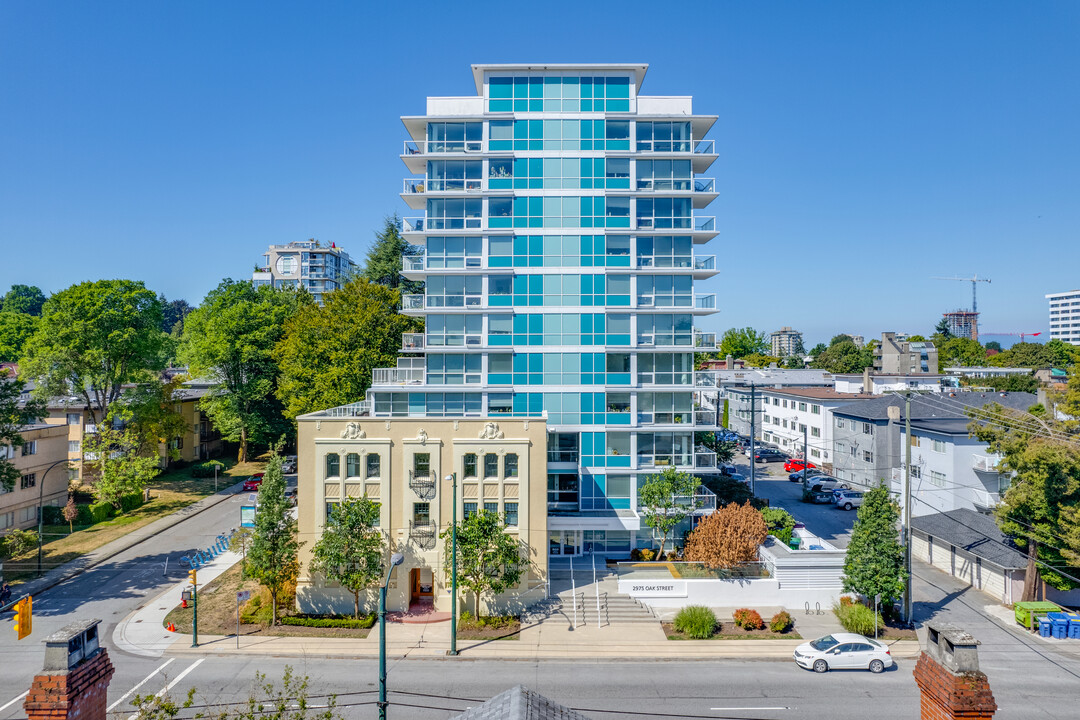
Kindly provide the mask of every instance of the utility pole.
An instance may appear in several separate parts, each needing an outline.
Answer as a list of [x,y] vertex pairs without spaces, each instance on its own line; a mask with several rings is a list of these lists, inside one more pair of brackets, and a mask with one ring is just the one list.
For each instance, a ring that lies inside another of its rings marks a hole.
[[749,449],[750,447],[750,482],[752,495],[756,496],[756,475],[755,470],[756,462],[755,457],[756,453],[755,442],[755,424],[756,402],[756,387],[754,383],[750,383],[751,395],[750,439]]
[[808,427],[804,425],[804,453],[802,475],[803,480],[805,481],[808,475],[809,458],[808,449]]
[[904,598],[904,617],[906,622],[912,623],[912,580],[911,573],[912,565],[911,536],[911,423],[910,419],[911,409],[911,393],[907,392],[905,398],[905,457],[903,522],[905,550],[905,564],[906,576]]

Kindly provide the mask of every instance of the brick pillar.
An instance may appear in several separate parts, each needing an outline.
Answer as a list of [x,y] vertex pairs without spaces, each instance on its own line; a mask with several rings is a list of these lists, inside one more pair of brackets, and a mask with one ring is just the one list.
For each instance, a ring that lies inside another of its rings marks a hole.
[[114,669],[106,649],[97,645],[97,620],[73,623],[46,640],[46,658],[43,673],[35,677],[23,706],[29,720],[106,720],[107,691]]
[[914,678],[920,690],[922,720],[990,720],[996,712],[997,706],[985,674],[978,670],[977,646],[979,642],[958,627],[944,623],[930,623],[928,627],[927,647],[921,654],[914,671]]

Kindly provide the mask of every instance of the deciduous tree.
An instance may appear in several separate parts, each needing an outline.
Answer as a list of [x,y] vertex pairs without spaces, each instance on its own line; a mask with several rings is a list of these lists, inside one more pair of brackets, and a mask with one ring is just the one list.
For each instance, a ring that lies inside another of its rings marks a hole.
[[132,413],[123,403],[113,403],[104,419],[96,425],[94,432],[86,432],[82,444],[84,465],[87,475],[94,478],[92,490],[98,501],[111,503],[117,510],[121,509],[121,498],[125,495],[143,491],[147,483],[159,473],[159,458],[155,447],[152,453],[141,452],[142,440],[131,425]]
[[239,443],[238,461],[247,462],[250,443],[267,444],[294,428],[283,416],[283,407],[276,394],[279,372],[273,353],[284,332],[287,320],[301,308],[314,302],[308,293],[266,286],[254,287],[248,282],[227,279],[208,294],[201,306],[186,317],[181,345],[181,357],[186,361],[193,376],[207,378],[215,383],[210,393],[201,400],[201,406],[225,439]]
[[[20,431],[25,426],[38,421],[47,413],[41,402],[35,400],[25,403],[21,402],[21,396],[24,389],[24,383],[12,375],[9,370],[3,368],[0,372],[0,448],[12,447],[17,451],[25,442]],[[0,453],[0,488],[5,492],[11,491],[21,474],[5,451]]]
[[41,289],[35,286],[15,284],[5,295],[0,303],[0,311],[25,314],[35,316],[40,315],[45,301],[45,296]]
[[873,366],[873,356],[870,347],[858,348],[852,340],[841,340],[815,356],[810,366],[814,368],[826,370],[833,373],[861,373],[865,368]]
[[687,538],[682,557],[688,561],[701,563],[711,568],[729,568],[756,560],[758,556],[758,548],[766,539],[768,530],[761,513],[748,502],[742,505],[731,503],[723,506],[700,522]]
[[351,592],[354,598],[354,617],[359,618],[360,614],[359,596],[364,590],[378,584],[382,576],[384,552],[383,536],[377,527],[380,513],[380,505],[365,497],[357,499],[347,499],[336,506],[327,521],[321,537],[313,547],[313,556],[310,567],[313,572],[320,572],[329,580],[337,583]]
[[67,502],[62,511],[63,518],[69,522],[69,535],[73,530],[73,522],[78,516],[78,509],[74,499],[74,496],[69,494]]
[[254,530],[246,565],[251,576],[259,581],[270,592],[272,604],[272,624],[276,625],[278,604],[284,593],[295,584],[299,571],[298,551],[300,546],[297,536],[296,520],[292,517],[291,506],[285,495],[286,485],[280,457],[274,454],[271,459],[259,488]]
[[[497,513],[481,510],[458,522],[457,528],[457,576],[458,586],[474,593],[476,617],[480,617],[480,602],[484,596],[492,597],[518,585],[527,566],[527,559],[518,540],[507,533],[504,519]],[[446,578],[451,579],[453,565],[450,540],[452,530],[448,529],[439,535],[444,541]]]
[[764,332],[759,332],[748,326],[741,328],[731,328],[724,332],[719,348],[719,357],[725,357],[730,354],[735,358],[744,358],[749,355],[757,354],[763,355],[771,349],[768,337]]
[[4,311],[0,311],[0,362],[18,362],[21,358],[23,349],[26,343],[35,332],[39,323],[39,318],[29,314]]
[[98,423],[107,415],[109,405],[119,399],[126,384],[148,381],[164,367],[170,340],[161,332],[162,310],[160,301],[143,283],[122,279],[80,283],[55,294],[45,302],[39,327],[24,347],[20,372],[37,382],[36,392],[41,397],[76,395],[85,402],[92,423]]
[[700,481],[690,474],[668,467],[661,473],[652,477],[639,488],[638,501],[642,511],[644,523],[661,535],[661,542],[657,553],[658,557],[662,555],[669,535],[696,507],[695,493]]
[[286,417],[293,418],[304,413],[354,402],[363,398],[372,380],[372,369],[380,367],[393,367],[402,345],[402,333],[423,331],[422,321],[398,313],[400,298],[398,291],[360,278],[347,283],[341,289],[326,295],[324,306],[304,305],[286,322],[284,335],[273,353],[282,370],[277,395],[284,404]]
[[890,498],[887,488],[882,485],[866,491],[854,525],[845,558],[843,581],[843,589],[872,598],[880,592],[883,603],[889,603],[903,596],[907,574],[904,565],[904,549],[900,542],[898,527],[900,512],[898,504]]

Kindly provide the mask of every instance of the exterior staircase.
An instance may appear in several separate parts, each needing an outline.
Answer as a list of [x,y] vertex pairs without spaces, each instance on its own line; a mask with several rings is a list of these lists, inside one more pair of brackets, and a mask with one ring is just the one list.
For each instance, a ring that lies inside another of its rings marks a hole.
[[[571,623],[575,623],[575,593],[576,597],[576,622],[578,626],[602,627],[628,624],[655,623],[659,621],[649,608],[630,597],[619,593],[616,573],[605,566],[595,568],[596,584],[593,583],[593,568],[584,560],[576,561],[572,578],[569,567],[561,564],[549,566],[551,585],[551,596],[543,609],[549,616],[557,614],[564,617]],[[599,592],[599,610],[597,598]]]

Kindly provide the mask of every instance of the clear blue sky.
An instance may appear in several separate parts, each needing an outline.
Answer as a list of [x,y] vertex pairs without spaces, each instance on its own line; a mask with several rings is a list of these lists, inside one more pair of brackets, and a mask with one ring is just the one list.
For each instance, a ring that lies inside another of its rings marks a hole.
[[19,281],[53,291],[85,279],[128,277],[195,304],[223,277],[247,277],[267,245],[312,237],[341,244],[361,260],[383,215],[407,210],[397,194],[406,171],[398,156],[405,133],[398,116],[423,113],[425,96],[473,94],[471,62],[648,62],[644,94],[695,96],[695,110],[721,116],[712,133],[721,157],[708,174],[717,177],[721,197],[707,211],[717,217],[720,236],[703,250],[717,254],[724,272],[701,289],[719,291],[722,310],[706,326],[797,327],[812,343],[843,330],[877,336],[884,329],[926,333],[944,310],[970,305],[970,283],[933,281],[930,276],[979,273],[994,280],[979,286],[983,330],[1012,331],[1046,329],[1045,293],[1080,287],[1080,132],[1080,2],[907,2],[497,3],[48,2],[5,0],[0,7],[0,288]]

